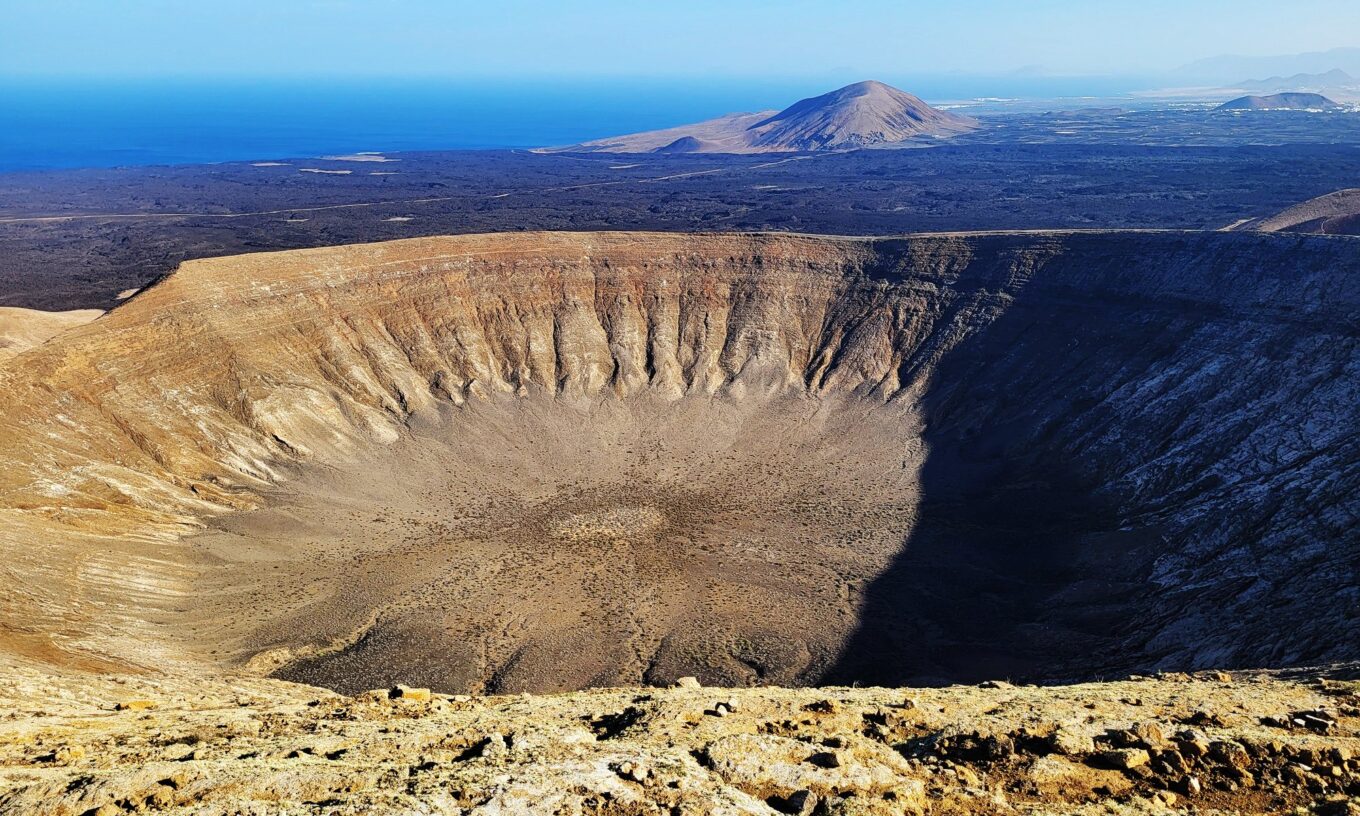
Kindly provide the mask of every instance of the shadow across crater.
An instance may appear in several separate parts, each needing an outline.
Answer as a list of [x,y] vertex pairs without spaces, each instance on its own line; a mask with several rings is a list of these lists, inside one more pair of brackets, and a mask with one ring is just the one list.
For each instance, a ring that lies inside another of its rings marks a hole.
[[1142,581],[1137,564],[1112,552],[1101,575],[1090,574],[1086,548],[1091,540],[1118,528],[1117,509],[1074,472],[1001,461],[977,461],[975,440],[933,439],[921,476],[922,499],[916,524],[891,565],[864,588],[856,630],[822,683],[837,685],[930,686],[997,678],[1051,680],[1091,674],[1095,657],[1116,648],[1124,617],[1120,609],[1137,595]]
[[[1008,300],[965,316],[974,333],[940,355],[934,369],[917,383],[923,459],[916,519],[892,563],[861,591],[856,625],[822,684],[931,685],[998,679],[1053,683],[1158,671],[1315,665],[1348,655],[1345,638],[1313,636],[1322,617],[1351,632],[1356,616],[1325,600],[1355,579],[1345,548],[1310,547],[1327,526],[1305,510],[1320,494],[1305,490],[1318,461],[1281,445],[1284,415],[1319,416],[1318,393],[1337,384],[1311,385],[1297,372],[1314,359],[1353,354],[1354,337],[1320,342],[1332,329],[1324,319],[1306,322],[1255,307],[1238,309],[1183,296],[1126,297],[1129,258],[1113,253],[1048,257],[1030,284],[1010,289]],[[1228,274],[1269,279],[1274,273],[1249,263],[1197,258],[1179,261],[1169,256],[1138,262],[1185,289]],[[964,268],[960,281],[986,279]],[[892,268],[874,274],[892,280]]]

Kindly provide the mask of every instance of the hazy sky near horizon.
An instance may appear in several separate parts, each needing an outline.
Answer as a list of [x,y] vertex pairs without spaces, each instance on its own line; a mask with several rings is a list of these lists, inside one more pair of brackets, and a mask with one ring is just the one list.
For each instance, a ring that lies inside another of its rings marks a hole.
[[578,2],[421,0],[0,0],[0,76],[196,77],[428,76],[443,77],[596,77],[893,76],[947,72],[1002,73],[1039,66],[1052,73],[1150,75],[1199,59],[1222,54],[1271,55],[1360,45],[1360,3],[1355,0],[1047,0],[860,0],[846,3],[776,0],[582,0]]

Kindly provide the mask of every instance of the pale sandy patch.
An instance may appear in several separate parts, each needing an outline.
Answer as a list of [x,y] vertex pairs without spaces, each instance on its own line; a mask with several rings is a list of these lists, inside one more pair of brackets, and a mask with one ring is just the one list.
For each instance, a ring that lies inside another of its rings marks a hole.
[[335,161],[383,163],[401,161],[398,159],[387,157],[377,152],[360,152],[359,153],[323,156],[323,159]]

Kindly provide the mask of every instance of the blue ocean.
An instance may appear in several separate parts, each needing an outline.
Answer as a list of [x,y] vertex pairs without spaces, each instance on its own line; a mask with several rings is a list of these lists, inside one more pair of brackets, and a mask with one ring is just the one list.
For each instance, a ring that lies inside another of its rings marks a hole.
[[[566,144],[610,135],[678,125],[732,112],[780,108],[855,80],[855,76],[803,81],[699,81],[659,80],[454,82],[445,80],[257,81],[124,81],[24,80],[0,77],[0,172],[36,169],[201,163],[322,155],[339,152],[519,148]],[[1116,90],[1116,83],[1077,82],[1068,87],[975,79],[899,80],[899,84],[932,101],[1027,93],[1093,93]]]

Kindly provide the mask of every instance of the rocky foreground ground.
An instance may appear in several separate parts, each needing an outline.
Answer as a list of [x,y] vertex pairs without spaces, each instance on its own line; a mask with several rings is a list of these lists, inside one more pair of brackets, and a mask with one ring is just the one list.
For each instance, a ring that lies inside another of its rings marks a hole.
[[605,689],[545,696],[452,697],[404,687],[347,697],[307,686],[250,678],[63,674],[11,665],[0,676],[0,814],[369,814],[522,813],[663,814],[1150,813],[1167,811],[1360,814],[1360,682],[1257,674],[1172,675],[1060,687],[1013,686],[1002,682],[934,689],[832,688],[706,688],[685,680],[673,688]]

